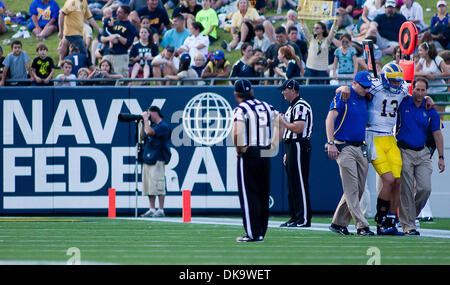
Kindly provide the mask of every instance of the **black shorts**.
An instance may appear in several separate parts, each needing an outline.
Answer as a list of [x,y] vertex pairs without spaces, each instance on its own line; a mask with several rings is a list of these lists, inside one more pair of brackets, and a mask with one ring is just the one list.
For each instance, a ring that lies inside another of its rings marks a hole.
[[[254,28],[252,24],[248,22],[244,22],[243,24],[245,24],[247,26],[249,31],[246,37],[243,42],[246,42],[251,43],[253,40],[255,36]],[[239,38],[241,37],[241,33],[239,31]]]

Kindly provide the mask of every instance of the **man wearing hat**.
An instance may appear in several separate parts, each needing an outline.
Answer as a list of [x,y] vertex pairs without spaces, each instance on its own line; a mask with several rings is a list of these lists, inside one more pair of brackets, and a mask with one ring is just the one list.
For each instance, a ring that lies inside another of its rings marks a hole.
[[333,98],[326,120],[326,130],[327,140],[326,149],[329,158],[337,161],[339,167],[343,190],[344,193],[340,201],[334,214],[330,230],[343,235],[350,235],[347,228],[352,217],[355,223],[358,235],[367,236],[371,236],[375,234],[370,230],[369,225],[360,207],[360,200],[364,190],[368,170],[367,147],[364,143],[365,139],[365,134],[368,117],[368,101],[366,97],[372,84],[371,75],[366,71],[361,71],[356,74],[350,90],[350,98],[344,102],[339,93]]
[[[179,59],[174,55],[175,49],[173,45],[167,45],[164,50],[153,59],[152,64],[154,78],[160,78],[164,77],[168,75],[176,75],[178,72],[179,63]],[[163,85],[163,81],[157,81],[157,85]],[[168,85],[171,83],[167,80],[166,84]]]
[[[221,50],[216,50],[212,55],[212,61],[208,62],[208,63],[202,72],[201,78],[228,78],[230,74],[231,70],[231,65],[229,61],[225,59],[225,53]],[[228,85],[228,81],[218,81],[214,81],[214,85]]]
[[283,137],[286,147],[286,153],[283,158],[283,162],[286,168],[287,178],[288,198],[290,219],[279,226],[284,227],[311,227],[311,210],[309,190],[309,173],[311,150],[312,150],[310,141],[313,125],[313,115],[311,107],[306,101],[299,96],[299,91],[300,85],[296,80],[290,79],[284,82],[279,88],[281,90],[284,97],[290,104],[284,116],[284,120],[279,120],[284,129]]
[[274,120],[278,118],[278,113],[272,106],[265,102],[255,98],[251,83],[247,80],[237,80],[234,86],[234,95],[238,105],[233,112],[233,128],[232,135],[238,158],[237,161],[237,175],[239,199],[242,211],[243,223],[246,235],[235,240],[238,242],[263,242],[267,230],[269,214],[270,172],[270,159],[268,150],[271,146],[273,138],[277,138],[277,127]]
[[369,36],[376,36],[376,43],[382,51],[383,56],[387,54],[391,55],[394,47],[398,45],[399,32],[401,27],[403,23],[407,21],[405,17],[401,14],[397,12],[396,4],[396,0],[387,0],[385,3],[385,13],[377,15],[370,25],[367,34]]
[[437,11],[431,19],[430,30],[432,36],[434,41],[439,43],[444,49],[450,49],[450,29],[449,22],[450,18],[447,12],[447,3],[443,0],[439,0],[436,4]]
[[[159,107],[155,106],[150,106],[146,111],[142,113],[143,121],[141,135],[140,139],[143,140],[143,146],[144,150],[142,172],[142,195],[149,196],[150,209],[141,216],[144,217],[164,217],[165,183],[165,165],[170,161],[170,151],[168,145],[170,138],[171,132],[167,123],[162,120],[163,116]],[[156,212],[156,197],[158,196],[159,208]]]

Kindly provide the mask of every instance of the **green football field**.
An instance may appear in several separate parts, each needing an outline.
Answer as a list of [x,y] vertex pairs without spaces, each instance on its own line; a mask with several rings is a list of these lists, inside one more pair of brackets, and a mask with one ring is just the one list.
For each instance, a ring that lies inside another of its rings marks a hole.
[[[265,241],[261,243],[236,243],[235,238],[244,234],[241,220],[238,216],[220,217],[193,216],[191,223],[183,223],[180,217],[173,216],[164,218],[138,218],[120,217],[113,219],[98,217],[0,217],[0,265],[54,264],[147,265],[364,265],[368,264],[395,265],[450,265],[450,219],[436,219],[432,222],[420,224],[421,237],[397,237],[375,236],[371,237],[349,236],[340,236],[327,230],[331,217],[314,217],[311,229],[294,229],[278,228],[279,224],[284,221],[285,217],[271,217]],[[355,232],[354,227],[350,225],[349,230]]]

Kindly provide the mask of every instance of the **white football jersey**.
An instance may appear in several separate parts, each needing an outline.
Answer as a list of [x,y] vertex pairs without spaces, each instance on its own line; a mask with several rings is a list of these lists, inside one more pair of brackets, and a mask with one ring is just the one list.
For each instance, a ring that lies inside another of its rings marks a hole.
[[367,130],[383,133],[392,133],[397,121],[397,110],[402,100],[409,94],[408,85],[404,83],[399,94],[394,94],[384,88],[380,79],[374,79],[370,92],[373,97],[372,101],[368,104],[368,126]]

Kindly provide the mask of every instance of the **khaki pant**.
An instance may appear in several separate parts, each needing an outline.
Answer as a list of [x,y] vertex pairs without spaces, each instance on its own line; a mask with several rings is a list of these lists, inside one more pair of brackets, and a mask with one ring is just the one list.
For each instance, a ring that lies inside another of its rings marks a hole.
[[432,163],[430,157],[430,151],[425,147],[422,151],[417,151],[406,149],[400,149],[403,162],[401,176],[401,192],[399,210],[399,219],[404,232],[415,229],[415,220],[425,205],[431,193],[431,185]]
[[368,168],[368,161],[366,157],[364,157],[360,147],[350,146],[346,146],[341,152],[338,157],[337,162],[339,166],[343,189],[343,195],[334,214],[332,223],[338,225],[347,227],[353,217],[354,222],[357,229],[368,227],[369,225],[360,207],[360,200],[364,191]]
[[164,161],[157,161],[155,165],[149,165],[143,162],[142,171],[142,196],[156,196],[165,195],[165,165]]

